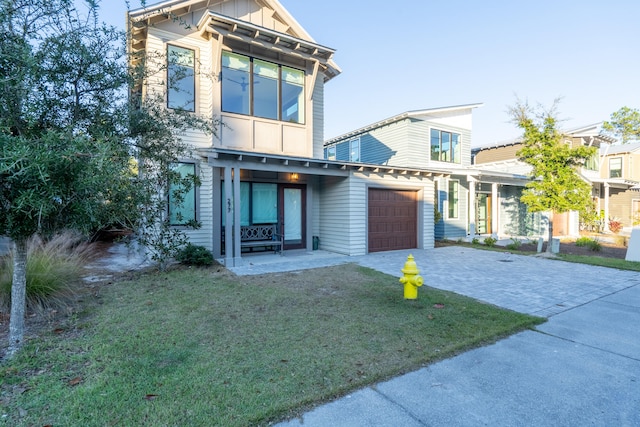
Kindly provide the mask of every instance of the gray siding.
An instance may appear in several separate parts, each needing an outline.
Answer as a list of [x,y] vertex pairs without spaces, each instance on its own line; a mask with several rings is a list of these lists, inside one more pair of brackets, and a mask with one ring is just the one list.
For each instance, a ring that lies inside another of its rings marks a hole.
[[319,228],[320,248],[329,251],[348,255],[350,251],[349,220],[350,203],[349,196],[349,180],[345,178],[324,176],[320,178],[320,182],[322,190],[319,198],[321,206],[319,217]]
[[325,158],[323,154],[324,128],[324,84],[322,75],[318,74],[314,88],[313,97],[311,105],[313,109],[313,115],[312,113],[313,122],[312,126],[313,132],[312,136],[313,140],[313,157],[321,159]]

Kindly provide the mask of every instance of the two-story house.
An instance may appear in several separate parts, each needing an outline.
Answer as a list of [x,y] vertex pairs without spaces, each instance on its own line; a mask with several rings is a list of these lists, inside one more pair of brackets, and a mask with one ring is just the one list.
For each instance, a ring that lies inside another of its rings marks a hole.
[[[377,122],[332,139],[325,141],[325,158],[333,160],[408,166],[419,168],[445,168],[450,171],[450,175],[435,177],[434,194],[437,209],[443,218],[435,226],[435,238],[440,239],[455,239],[480,234],[487,235],[496,234],[519,235],[537,233],[537,229],[531,230],[531,219],[519,204],[519,194],[529,178],[521,171],[511,171],[472,166],[472,111],[483,104],[468,104],[406,112]],[[500,209],[504,221],[498,222]]]
[[[500,143],[474,148],[472,152],[474,167],[501,172],[515,173],[529,177],[531,170],[530,166],[518,160],[517,154],[523,146],[520,138]],[[499,233],[509,235],[509,229],[513,230],[511,219],[514,209],[524,214],[528,209],[519,201],[523,188],[505,187],[503,183],[499,183],[499,188],[495,195],[499,200],[495,221]],[[611,138],[601,133],[601,124],[598,123],[568,130],[563,132],[563,141],[572,146],[589,146],[598,147],[614,142]],[[578,236],[580,221],[578,212],[568,212],[553,215],[554,236]],[[580,170],[581,177],[592,185],[592,197],[596,202],[600,196],[600,165],[599,156],[597,151],[592,158],[588,160]],[[527,214],[520,216],[525,221],[519,229],[528,235],[546,235],[549,213]],[[511,193],[508,197],[506,191]]]
[[[382,250],[433,247],[433,196],[434,176],[447,176],[448,170],[428,170],[418,165],[406,164],[401,167],[386,167],[351,161],[328,160],[323,157],[324,86],[342,72],[333,59],[334,50],[316,42],[277,0],[172,0],[132,11],[128,15],[130,49],[155,60],[159,71],[142,96],[160,92],[165,96],[166,106],[218,118],[222,125],[212,138],[194,131],[184,137],[196,150],[193,157],[176,166],[181,173],[199,175],[201,184],[186,197],[187,205],[176,215],[176,207],[169,202],[169,216],[178,228],[183,221],[196,220],[202,225],[200,229],[186,231],[192,242],[209,248],[228,265],[241,264],[243,253],[256,247],[255,237],[283,241],[284,249],[311,249],[317,241],[321,249],[352,255]],[[442,150],[457,155],[444,141]],[[264,249],[276,248],[267,241]]]
[[596,181],[598,185],[598,201],[600,208],[604,213],[605,218],[617,218],[624,227],[631,227],[640,225],[640,143],[625,144],[605,146],[601,151],[600,179]]

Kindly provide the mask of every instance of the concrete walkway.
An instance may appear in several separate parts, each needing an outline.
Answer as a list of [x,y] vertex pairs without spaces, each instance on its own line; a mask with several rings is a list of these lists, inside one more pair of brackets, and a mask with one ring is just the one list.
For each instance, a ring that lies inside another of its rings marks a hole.
[[246,266],[231,269],[238,274],[258,274],[353,262],[398,276],[408,254],[412,252],[427,285],[452,291],[516,311],[548,317],[549,321],[534,330],[519,333],[492,345],[476,349],[388,381],[361,390],[305,413],[300,418],[276,424],[281,427],[302,426],[469,426],[488,425],[511,426],[529,425],[548,426],[640,426],[640,273],[568,263],[530,256],[522,256],[456,247],[447,247],[430,250],[398,251],[355,257],[344,257],[323,253],[301,255],[295,259],[286,256],[263,263],[249,261]]

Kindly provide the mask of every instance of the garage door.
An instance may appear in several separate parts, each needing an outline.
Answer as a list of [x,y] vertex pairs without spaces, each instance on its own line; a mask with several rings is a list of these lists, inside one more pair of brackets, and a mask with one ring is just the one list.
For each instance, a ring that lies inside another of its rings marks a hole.
[[417,248],[417,191],[377,189],[369,189],[368,198],[368,252],[374,252]]

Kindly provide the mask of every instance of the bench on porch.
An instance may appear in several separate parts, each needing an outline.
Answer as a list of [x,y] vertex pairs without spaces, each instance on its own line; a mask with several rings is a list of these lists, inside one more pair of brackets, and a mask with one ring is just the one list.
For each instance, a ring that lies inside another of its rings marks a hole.
[[284,242],[283,241],[283,235],[277,233],[277,224],[269,224],[265,225],[241,226],[241,230],[240,234],[241,240],[241,248],[267,247],[273,247],[275,252],[282,252]]
[[[271,247],[276,252],[282,253],[284,242],[283,235],[278,233],[277,224],[267,224],[263,225],[240,226],[240,232],[241,248],[247,248],[251,251],[255,248],[261,247],[265,249]],[[222,243],[224,249],[224,231],[222,234]]]

